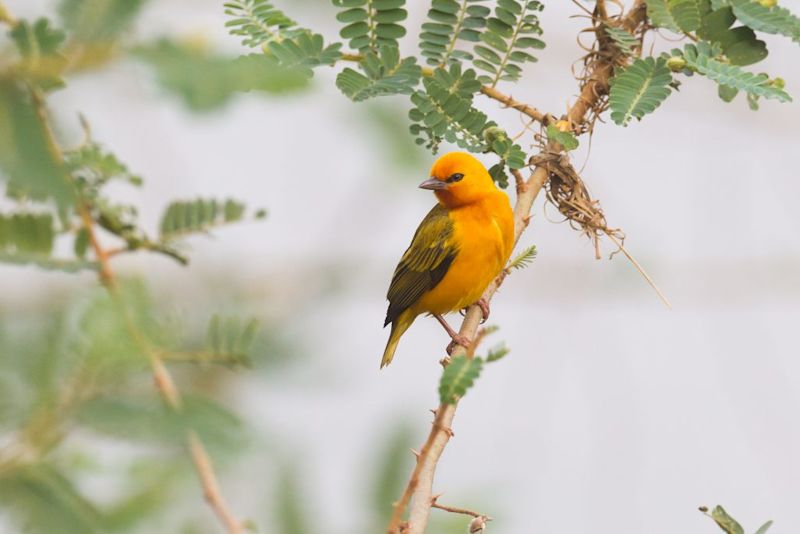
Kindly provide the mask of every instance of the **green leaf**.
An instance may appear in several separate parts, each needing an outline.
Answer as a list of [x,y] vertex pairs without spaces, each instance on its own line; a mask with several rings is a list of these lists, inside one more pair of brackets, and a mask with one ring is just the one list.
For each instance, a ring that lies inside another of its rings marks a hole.
[[646,0],[647,14],[652,24],[658,27],[668,29],[680,34],[681,29],[671,7],[672,2],[668,0]]
[[509,269],[521,269],[526,268],[536,258],[537,252],[536,245],[532,245],[521,251],[515,258],[511,260],[508,266]]
[[579,142],[572,132],[563,132],[556,127],[555,125],[549,124],[546,129],[547,136],[549,140],[560,144],[567,152],[578,148]]
[[282,67],[275,58],[259,54],[255,54],[234,58],[216,55],[207,50],[162,39],[155,43],[134,49],[135,55],[153,67],[158,81],[166,90],[179,96],[190,109],[197,111],[206,111],[218,108],[227,103],[236,93],[254,91],[268,93],[283,93],[295,91],[306,86],[311,72],[307,67]]
[[65,27],[70,33],[70,38],[82,43],[88,43],[100,46],[107,45],[119,39],[123,32],[129,28],[145,3],[145,0],[60,0],[59,11]]
[[737,95],[739,91],[735,88],[725,85],[718,85],[718,94],[721,99],[726,102],[731,102]]
[[439,388],[440,402],[443,404],[453,404],[463,397],[472,386],[482,370],[483,362],[482,358],[467,358],[464,354],[452,359],[444,371],[441,378]]
[[427,64],[437,66],[445,66],[452,62],[474,59],[472,54],[457,49],[458,42],[462,40],[470,40],[474,33],[484,29],[486,25],[486,17],[490,13],[490,9],[478,3],[486,0],[433,0],[427,15],[431,22],[423,23],[420,38],[421,55],[427,58]]
[[800,19],[788,10],[779,6],[765,7],[756,1],[750,0],[725,0],[725,4],[731,6],[736,17],[741,23],[756,31],[786,36],[797,42],[800,42]]
[[419,82],[421,75],[421,70],[414,57],[400,59],[399,50],[395,47],[383,45],[380,49],[380,56],[375,55],[372,51],[367,51],[360,65],[366,74],[361,73],[349,68],[344,69],[336,78],[336,85],[347,97],[356,102],[379,96],[398,94],[411,94]]
[[503,343],[494,347],[490,349],[485,362],[489,363],[498,361],[506,356],[510,351]]
[[265,53],[275,58],[281,67],[287,68],[296,67],[315,67],[321,65],[332,65],[341,58],[341,43],[334,43],[325,47],[322,35],[304,32],[293,38],[285,39],[281,41],[270,41],[265,46]]
[[760,527],[759,528],[755,533],[756,534],[765,534],[770,527],[772,526],[773,522],[772,520],[769,520]]
[[413,124],[409,128],[419,144],[424,144],[435,153],[442,141],[447,141],[473,152],[483,152],[491,148],[482,135],[485,129],[495,125],[485,114],[472,107],[473,96],[481,87],[474,70],[468,69],[462,72],[460,63],[452,63],[449,68],[437,68],[432,75],[423,79],[424,91],[416,91],[410,97],[414,106],[408,114]]
[[731,63],[737,65],[747,65],[755,63],[764,59],[768,53],[765,42],[757,39],[752,29],[745,27],[730,28],[736,20],[731,7],[725,7],[706,13],[703,17],[701,26],[698,30],[698,36],[712,44],[718,44]]
[[252,318],[243,322],[236,316],[224,317],[215,314],[210,320],[207,328],[206,339],[206,344],[208,351],[208,360],[221,363],[233,365],[251,366],[250,350],[253,344],[255,337],[258,332],[258,320]]
[[0,80],[0,172],[0,178],[7,180],[8,194],[16,198],[27,198],[38,201],[53,200],[62,208],[71,205],[74,201],[74,193],[66,178],[65,170],[55,151],[51,149],[48,133],[38,115],[29,93],[10,80]]
[[711,516],[721,529],[728,534],[744,534],[744,530],[739,523],[730,516],[727,513],[722,507],[718,505],[711,512]]
[[272,5],[269,0],[229,0],[224,3],[225,14],[233,18],[224,24],[232,35],[243,37],[243,44],[252,47],[256,47],[293,38],[307,30],[299,29],[294,21]]
[[672,81],[672,75],[663,58],[655,59],[651,57],[643,59],[637,59],[628,67],[615,74],[610,83],[611,87],[609,101],[612,120],[619,125],[627,125],[632,118],[640,119],[645,115],[654,111],[670,94],[669,85]]
[[160,226],[161,240],[167,242],[194,233],[205,233],[218,226],[243,220],[247,216],[246,205],[232,199],[228,199],[223,202],[215,199],[207,199],[200,198],[190,201],[176,201],[169,204],[163,214]]
[[605,33],[609,36],[620,51],[627,55],[633,55],[634,51],[634,48],[638,48],[640,45],[639,39],[624,29],[604,24],[603,26]]
[[725,63],[716,58],[715,50],[707,44],[701,42],[696,45],[692,44],[684,45],[683,56],[687,63],[687,67],[694,71],[706,76],[719,84],[728,86],[760,97],[776,99],[782,102],[791,102],[791,97],[782,88],[772,82],[766,74],[754,74],[743,70],[737,66]]
[[143,181],[140,176],[132,173],[125,164],[112,153],[96,143],[90,142],[76,149],[64,153],[67,170],[73,178],[90,184],[94,187],[99,187],[112,180],[120,180],[139,187]]
[[50,27],[50,22],[44,18],[40,18],[32,25],[22,19],[9,33],[23,59],[17,67],[20,76],[44,90],[50,90],[63,87],[64,83],[61,76],[67,65],[67,59],[60,53],[60,48],[65,38],[64,32]]
[[407,11],[403,8],[406,0],[366,0],[354,2],[349,0],[333,0],[333,5],[344,9],[337,15],[337,20],[346,24],[340,31],[340,36],[349,40],[349,46],[363,54],[370,52],[376,55],[383,46],[397,47],[397,40],[406,34],[406,30],[400,23],[406,19]]
[[538,61],[533,55],[519,52],[525,48],[544,48],[545,43],[534,36],[542,35],[538,14],[543,8],[543,4],[535,0],[504,0],[495,7],[494,16],[487,20],[487,27],[480,35],[481,44],[475,46],[474,52],[483,58],[472,61],[475,67],[489,73],[480,77],[480,82],[495,87],[500,80],[516,81],[521,77],[522,63]]

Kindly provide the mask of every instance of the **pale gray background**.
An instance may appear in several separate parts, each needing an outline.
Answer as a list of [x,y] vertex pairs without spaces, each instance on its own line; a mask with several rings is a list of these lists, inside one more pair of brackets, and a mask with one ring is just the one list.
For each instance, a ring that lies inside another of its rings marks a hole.
[[[742,97],[729,106],[718,100],[713,82],[691,78],[652,116],[629,126],[599,125],[584,176],[593,194],[601,200],[610,224],[625,229],[629,247],[674,302],[670,312],[622,256],[596,262],[590,244],[537,201],[524,244],[535,243],[541,253],[532,267],[510,277],[494,301],[491,322],[502,327],[494,337],[513,348],[507,359],[489,367],[462,404],[434,486],[457,504],[471,504],[461,496],[479,495],[486,512],[498,518],[493,532],[709,533],[717,528],[695,510],[698,505],[722,503],[751,530],[772,517],[776,534],[800,531],[800,354],[797,341],[800,312],[800,211],[798,105],[766,101],[758,114],[747,109]],[[332,532],[346,532],[362,512],[361,474],[370,468],[371,446],[398,420],[410,420],[421,437],[428,428],[445,337],[433,320],[419,320],[403,339],[392,367],[377,372],[387,333],[382,328],[385,289],[396,262],[433,198],[417,188],[433,158],[423,154],[418,169],[392,161],[375,129],[333,85],[334,70],[320,69],[314,89],[290,98],[241,97],[224,111],[198,117],[165,100],[140,64],[125,63],[76,80],[52,100],[61,109],[81,110],[93,124],[95,135],[148,180],[143,192],[125,193],[150,207],[142,216],[154,228],[163,200],[177,195],[246,195],[251,204],[269,208],[268,221],[225,231],[224,239],[194,241],[194,263],[187,272],[157,257],[125,260],[122,271],[141,274],[166,292],[190,291],[193,285],[233,276],[261,300],[264,314],[284,317],[301,308],[291,331],[315,357],[289,381],[251,380],[238,399],[250,422],[287,435],[295,447],[317,510]],[[574,3],[550,1],[542,17],[548,47],[512,94],[554,113],[565,109],[577,91],[568,66],[580,55],[574,36],[586,24]],[[200,34],[234,52],[244,50],[222,29],[221,1],[153,0],[136,28],[139,35]],[[92,281],[3,266],[0,275],[4,297],[22,305],[29,295]],[[790,93],[800,99],[799,48],[786,39],[768,36],[771,56],[755,68],[785,77]],[[329,38],[337,34],[327,2],[277,2],[303,23],[323,25]],[[9,0],[9,9],[21,16],[43,13],[49,1]],[[476,100],[516,134],[521,123],[513,112],[498,112],[493,101]],[[63,116],[67,137],[75,134],[72,116]],[[247,487],[229,488],[229,492],[246,502]],[[428,2],[411,2],[419,21]],[[584,138],[575,162],[585,162],[587,142]],[[410,52],[416,40],[413,30],[402,45]],[[781,2],[797,12],[800,1]]]

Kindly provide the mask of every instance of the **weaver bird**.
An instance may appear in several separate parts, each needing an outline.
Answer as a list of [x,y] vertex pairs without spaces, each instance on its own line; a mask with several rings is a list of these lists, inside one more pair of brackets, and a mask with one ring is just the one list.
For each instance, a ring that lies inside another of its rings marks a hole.
[[452,339],[448,353],[457,345],[468,346],[470,340],[453,330],[442,315],[475,304],[480,305],[484,320],[488,318],[489,306],[481,296],[489,284],[505,267],[514,246],[514,225],[513,214],[508,197],[496,187],[485,167],[471,155],[459,151],[442,155],[433,165],[429,178],[420,184],[420,188],[433,191],[438,201],[420,224],[409,246],[395,270],[387,295],[389,303],[384,326],[391,324],[391,333],[381,361],[381,369],[392,361],[400,338],[420,313],[430,314],[440,322]]

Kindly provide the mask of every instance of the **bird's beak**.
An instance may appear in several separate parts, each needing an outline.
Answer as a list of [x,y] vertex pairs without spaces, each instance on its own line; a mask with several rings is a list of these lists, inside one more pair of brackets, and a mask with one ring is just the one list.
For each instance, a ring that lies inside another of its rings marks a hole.
[[442,190],[446,189],[448,184],[446,182],[439,180],[435,178],[431,178],[422,182],[419,186],[419,188],[430,190]]

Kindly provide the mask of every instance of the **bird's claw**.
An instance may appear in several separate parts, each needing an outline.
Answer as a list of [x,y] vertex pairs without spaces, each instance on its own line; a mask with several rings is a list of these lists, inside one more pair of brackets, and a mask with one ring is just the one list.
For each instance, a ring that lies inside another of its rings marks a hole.
[[476,303],[480,308],[482,313],[482,317],[481,324],[485,323],[488,319],[490,314],[490,307],[488,303],[485,298],[481,297]]
[[452,341],[448,345],[446,349],[448,355],[451,355],[457,346],[461,346],[467,349],[471,343],[471,340],[466,336],[460,334],[456,334],[456,335],[452,337]]

